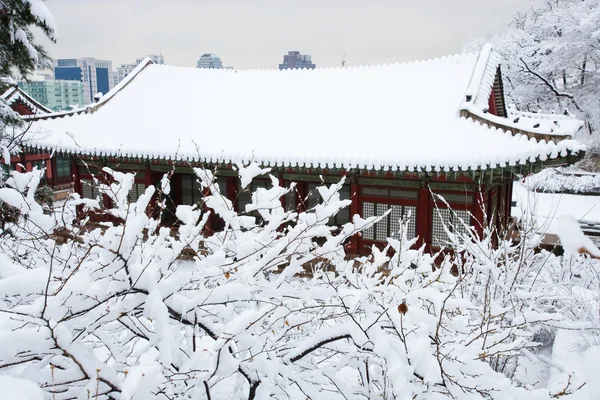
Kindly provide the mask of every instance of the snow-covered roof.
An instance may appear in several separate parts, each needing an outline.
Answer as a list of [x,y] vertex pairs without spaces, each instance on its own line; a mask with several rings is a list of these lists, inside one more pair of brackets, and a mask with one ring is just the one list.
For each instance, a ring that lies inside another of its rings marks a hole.
[[29,108],[31,109],[34,115],[40,115],[52,113],[52,110],[48,108],[33,98],[17,86],[12,86],[4,92],[0,97],[2,99],[10,106],[17,101],[21,101],[23,103]]
[[481,54],[463,54],[433,60],[400,64],[307,70],[235,70],[184,68],[153,64],[148,58],[97,103],[66,113],[51,114],[49,119],[37,119],[29,131],[35,137],[34,146],[79,154],[114,155],[159,159],[184,159],[213,162],[247,162],[251,160],[274,166],[337,168],[360,168],[394,170],[463,170],[522,164],[566,155],[585,149],[577,141],[565,140],[558,143],[541,141],[503,131],[459,116],[468,93],[471,97],[469,108],[475,110],[492,89],[487,75],[492,51],[485,47]]
[[559,140],[563,137],[573,137],[578,130],[584,125],[583,121],[577,119],[573,116],[537,113],[531,113],[519,111],[512,105],[507,108],[507,118],[497,116],[488,112],[488,101],[492,91],[498,68],[501,62],[501,55],[494,50],[490,44],[485,44],[480,52],[479,61],[475,67],[473,77],[465,95],[465,101],[462,106],[462,110],[466,111],[474,116],[515,132],[526,132],[535,135],[550,135]]

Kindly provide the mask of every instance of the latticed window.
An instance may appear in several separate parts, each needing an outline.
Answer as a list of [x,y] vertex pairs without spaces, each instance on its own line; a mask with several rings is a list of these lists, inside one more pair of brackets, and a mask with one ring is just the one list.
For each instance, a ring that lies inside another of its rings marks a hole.
[[318,183],[309,183],[308,186],[308,191],[307,208],[310,208],[309,209],[314,207],[320,202],[321,198],[317,188],[322,185]]
[[129,201],[132,203],[137,201],[141,195],[145,193],[145,184],[141,183],[134,183],[134,184],[129,192]]
[[271,189],[272,185],[270,179],[255,179],[242,191],[240,187],[238,198],[238,210],[241,212],[245,212],[246,205],[252,203],[252,194],[259,188]]
[[55,161],[56,167],[56,173],[58,178],[65,178],[70,177],[72,176],[71,167],[69,159],[63,157],[57,156]]
[[[350,221],[350,205],[338,211],[336,215],[330,218],[328,224],[332,226],[340,226]],[[317,183],[309,183],[308,188],[309,189],[308,202],[307,206],[311,208],[322,202],[322,199],[317,188],[323,184]],[[346,200],[350,199],[350,184],[345,184],[339,189],[340,200]]]
[[[181,183],[182,205],[190,205],[199,204],[203,197],[203,193],[202,188],[200,184],[199,179],[195,174],[181,174]],[[226,177],[217,177],[216,183],[219,188],[220,193],[224,196],[227,194],[226,189]]]
[[[95,184],[93,180],[83,179],[79,182],[81,182],[82,188],[82,197],[87,199],[102,200],[98,198],[101,196],[100,195],[100,192],[98,188]],[[100,206],[102,206],[102,201],[100,201]]]
[[193,174],[181,174],[181,187],[182,205],[191,205],[198,204],[202,197],[202,192],[200,183],[198,182],[198,178]]
[[369,228],[363,231],[363,238],[370,240],[383,241],[390,237],[400,238],[401,221],[408,218],[407,235],[409,239],[416,236],[416,206],[387,204],[368,202],[363,202],[362,213],[364,218],[382,215],[389,210],[391,210],[387,216]]
[[454,210],[447,208],[434,208],[432,211],[432,242],[434,246],[444,247],[450,245],[450,239],[444,228],[444,224],[451,233],[463,234],[467,232],[468,228],[471,224],[471,213],[466,210]]
[[298,194],[295,188],[287,193],[286,192],[285,199],[285,210],[289,212],[296,211],[297,209],[297,204],[296,202]]
[[[474,198],[472,193],[436,193],[442,197],[443,197],[446,202],[452,204],[474,204]],[[441,201],[436,195],[435,197],[435,201]]]
[[364,187],[360,189],[363,196],[384,197],[389,197],[396,198],[418,200],[418,192],[414,190],[404,189],[399,188],[395,189],[374,187]]

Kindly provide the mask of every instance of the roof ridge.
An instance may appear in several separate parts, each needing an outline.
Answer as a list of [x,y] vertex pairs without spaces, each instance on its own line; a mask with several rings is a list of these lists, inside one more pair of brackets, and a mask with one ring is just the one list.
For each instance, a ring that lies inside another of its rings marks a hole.
[[[152,68],[165,68],[191,70],[214,71],[211,73],[232,73],[237,72],[241,73],[250,72],[262,72],[289,73],[294,72],[315,73],[319,71],[328,71],[350,69],[381,68],[387,67],[420,64],[444,64],[450,61],[452,62],[477,56],[479,53],[466,52],[462,53],[458,53],[437,57],[425,59],[419,59],[403,61],[395,61],[373,64],[368,64],[348,65],[343,67],[338,65],[317,67],[313,69],[305,68],[292,68],[280,70],[276,68],[243,68],[239,69],[211,68],[200,68],[192,66],[186,66],[163,64],[154,64]],[[134,73],[132,72],[128,77]]]

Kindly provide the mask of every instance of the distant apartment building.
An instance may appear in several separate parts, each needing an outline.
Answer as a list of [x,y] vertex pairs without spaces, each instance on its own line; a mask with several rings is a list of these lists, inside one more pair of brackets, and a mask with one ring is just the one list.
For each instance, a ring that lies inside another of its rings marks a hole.
[[120,65],[117,69],[117,76],[118,82],[120,82],[134,70],[138,64],[137,63],[135,64],[124,64]]
[[164,57],[162,54],[158,55],[150,54],[148,55],[143,57],[137,58],[135,64],[137,65],[141,63],[145,58],[150,58],[155,64],[164,65]]
[[220,69],[224,68],[221,59],[217,55],[210,53],[206,53],[201,56],[197,62],[197,68]]
[[290,69],[304,69],[302,68],[311,69],[316,69],[316,64],[312,63],[311,56],[302,54],[298,51],[289,51],[287,55],[284,55],[284,60],[282,64],[279,64],[279,70]]
[[54,66],[54,79],[59,80],[79,81],[83,83],[84,99],[84,104],[88,104],[94,102],[94,96],[98,93],[106,94],[114,87],[114,81],[112,69],[112,62],[110,61],[86,57],[77,59],[57,59]]
[[146,58],[150,58],[155,64],[164,65],[164,57],[162,54],[156,55],[151,54],[146,56],[137,58],[135,63],[129,64],[123,64],[118,67],[115,76],[116,74],[115,80],[117,83],[123,80],[127,76]]
[[57,111],[68,110],[75,107],[84,105],[84,96],[83,83],[79,81],[59,80],[46,79],[37,81],[21,81],[17,83],[19,87],[37,101],[53,111]]

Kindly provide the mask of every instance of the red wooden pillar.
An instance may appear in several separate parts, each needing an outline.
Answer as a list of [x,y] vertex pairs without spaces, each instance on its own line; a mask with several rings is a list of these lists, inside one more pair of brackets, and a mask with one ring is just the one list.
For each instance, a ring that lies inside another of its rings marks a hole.
[[144,176],[144,183],[146,188],[147,188],[152,185],[153,185],[152,176],[152,172],[150,166],[150,162],[148,162],[145,167]]
[[50,187],[54,187],[53,172],[53,168],[52,164],[53,164],[51,159],[47,159],[49,160],[45,160],[46,168],[46,176],[49,188]]
[[430,193],[428,185],[425,182],[419,190],[419,200],[416,218],[416,233],[419,238],[419,245],[426,244],[426,250],[431,250],[431,239],[430,218],[432,211],[432,206],[433,204],[430,200]]
[[228,199],[232,202],[234,210],[238,212],[238,205],[236,200],[238,195],[237,184],[238,178],[234,176],[229,176],[227,177],[226,178],[226,195]]
[[81,197],[83,197],[82,186],[80,176],[80,172],[75,158],[71,158],[70,161],[71,165],[71,169],[73,182],[73,186],[74,192],[78,193]]
[[[351,221],[356,214],[360,215],[361,206],[360,197],[360,185],[357,183],[352,183],[350,186],[350,193],[352,202],[350,206],[350,215]],[[349,252],[352,254],[358,254],[360,248],[361,236],[360,234],[356,234],[351,237],[350,241],[350,245]]]
[[297,182],[297,186],[298,202],[299,203],[297,209],[298,212],[302,212],[306,211],[308,207],[307,206],[308,198],[307,200],[308,192],[308,183],[306,182]]
[[[80,197],[83,197],[82,185],[81,181],[80,176],[79,166],[78,166],[75,158],[71,157],[70,160],[71,169],[73,184],[73,188],[74,192],[79,194]],[[83,204],[76,207],[77,211],[77,215],[80,215],[83,211]]]
[[[150,160],[145,164],[144,177],[144,184],[146,188],[147,188],[153,185],[153,177],[151,168],[150,164]],[[149,202],[147,207],[146,209],[146,213],[148,216],[152,216],[155,207],[154,206],[155,204],[156,194],[154,194]]]
[[506,190],[506,212],[505,210],[506,225],[507,227],[511,224],[510,223],[512,207],[513,181],[511,180],[507,183]]
[[[110,175],[102,171],[99,173],[99,177],[101,177],[104,184],[108,186],[110,186],[114,179],[113,179],[112,175]],[[110,198],[107,194],[102,194],[102,198],[104,209],[108,209],[112,208],[112,202]]]
[[473,214],[475,231],[480,238],[483,237],[483,230],[486,225],[485,216],[488,195],[487,193],[487,189],[485,185],[480,185],[479,190],[474,192],[474,205]]
[[[286,195],[285,195],[281,197],[280,200],[281,205],[285,212],[286,210],[287,212],[286,205],[287,207],[286,200]],[[279,186],[286,188],[286,183],[281,174],[280,174],[278,178],[279,182]]]

